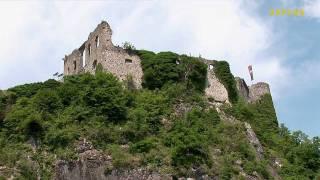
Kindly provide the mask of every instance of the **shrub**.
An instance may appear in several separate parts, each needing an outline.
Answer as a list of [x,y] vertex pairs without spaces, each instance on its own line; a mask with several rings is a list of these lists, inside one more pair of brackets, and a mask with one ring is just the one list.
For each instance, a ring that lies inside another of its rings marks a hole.
[[42,112],[46,112],[53,113],[60,109],[62,106],[61,100],[60,99],[58,95],[55,91],[48,89],[43,89],[45,90],[40,90],[33,98],[34,107],[36,107],[38,111]]
[[37,114],[33,114],[29,116],[28,117],[24,122],[23,121],[22,128],[23,128],[26,135],[35,138],[41,138],[44,132],[43,123],[41,121],[41,117]]
[[136,50],[135,46],[131,43],[126,41],[127,42],[124,42],[122,46],[125,50],[132,51]]
[[21,175],[16,179],[20,179],[22,180],[26,179],[30,180],[33,179],[37,179],[37,170],[35,169],[35,165],[32,163],[28,161],[21,161],[18,165],[18,167],[20,171],[19,174]]
[[202,62],[197,58],[193,57],[189,57],[185,55],[181,55],[183,56],[180,56],[180,62],[182,70],[182,77],[185,82],[186,82],[188,90],[189,89],[193,88],[201,92],[205,89],[206,81],[207,69],[207,65]]
[[136,143],[131,146],[130,147],[130,152],[137,153],[148,153],[152,148],[156,147],[156,139],[152,138],[147,138],[147,139],[140,141]]
[[129,153],[122,149],[118,146],[116,145],[114,145],[110,147],[110,149],[112,157],[112,163],[114,168],[122,169],[123,168],[131,168],[137,166],[139,163],[139,159],[136,158]]
[[180,56],[177,54],[170,52],[161,52],[157,54],[149,51],[141,50],[136,52],[142,58],[142,68],[144,73],[143,80],[143,87],[147,88],[152,90],[157,88],[159,89],[168,84],[181,83],[185,83],[188,89],[195,89],[201,91],[203,91],[205,87],[207,70],[207,66],[197,58],[193,57],[189,57],[185,55]]

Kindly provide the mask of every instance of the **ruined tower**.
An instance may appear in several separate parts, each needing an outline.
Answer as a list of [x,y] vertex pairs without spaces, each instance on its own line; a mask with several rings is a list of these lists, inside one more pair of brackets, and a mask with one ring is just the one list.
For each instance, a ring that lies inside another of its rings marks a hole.
[[74,50],[71,54],[67,55],[63,58],[64,62],[64,75],[71,75],[78,74],[83,72],[87,72],[94,73],[98,65],[101,64],[104,70],[109,72],[115,75],[121,80],[125,80],[129,77],[131,77],[134,83],[137,88],[141,87],[142,76],[143,74],[141,66],[141,62],[140,57],[134,54],[131,54],[126,50],[118,46],[114,46],[111,39],[112,35],[112,31],[109,25],[106,21],[102,21],[96,28],[94,31],[89,34],[88,40],[83,43],[79,48]]

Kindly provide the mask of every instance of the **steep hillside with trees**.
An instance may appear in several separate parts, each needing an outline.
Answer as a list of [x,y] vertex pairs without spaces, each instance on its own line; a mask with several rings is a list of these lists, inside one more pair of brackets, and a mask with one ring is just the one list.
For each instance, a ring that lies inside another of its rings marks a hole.
[[[57,175],[57,161],[76,162],[79,158],[79,142],[92,143],[91,152],[95,149],[108,158],[112,164],[98,164],[104,168],[104,175],[124,176],[128,170],[141,169],[174,178],[185,177],[215,179],[270,179],[279,178],[276,174],[285,179],[315,179],[320,177],[320,139],[317,137],[310,139],[302,132],[291,132],[283,125],[279,126],[273,104],[271,95],[266,95],[253,104],[248,104],[237,95],[235,83],[227,62],[221,62],[215,73],[228,90],[232,104],[219,105],[208,101],[204,94],[206,80],[207,66],[196,58],[169,52],[156,53],[142,50],[135,52],[141,57],[144,74],[143,89],[138,90],[130,88],[130,81],[121,82],[111,74],[98,70],[95,75],[85,74],[64,77],[64,83],[53,80],[17,86],[0,92],[0,180],[12,177],[19,179],[54,179]],[[263,158],[259,158],[255,148],[249,141],[244,122],[249,123],[263,146]]]

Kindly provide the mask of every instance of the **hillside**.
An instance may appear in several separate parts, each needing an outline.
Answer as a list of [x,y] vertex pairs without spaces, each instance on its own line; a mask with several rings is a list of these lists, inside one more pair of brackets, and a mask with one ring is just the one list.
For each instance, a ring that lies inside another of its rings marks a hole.
[[311,179],[320,178],[320,138],[309,139],[303,132],[291,132],[283,125],[279,126],[272,100],[271,94],[265,94],[255,101],[250,102],[245,99],[237,88],[235,79],[230,71],[229,64],[224,61],[217,61],[214,71],[215,75],[226,88],[230,102],[219,102],[205,96],[208,68],[199,58],[167,52],[154,53],[149,51],[140,50],[134,52],[141,58],[143,74],[142,89],[136,89],[129,76],[126,81],[120,81],[110,73],[104,72],[98,65],[95,75],[87,73],[69,76],[65,76],[63,82],[51,79],[44,82],[16,86],[0,93],[0,179],[73,179],[176,179],[180,178],[213,179]]

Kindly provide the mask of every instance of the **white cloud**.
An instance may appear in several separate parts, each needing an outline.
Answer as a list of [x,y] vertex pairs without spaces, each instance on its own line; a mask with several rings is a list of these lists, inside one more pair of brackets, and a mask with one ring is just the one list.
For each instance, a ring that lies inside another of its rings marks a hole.
[[320,18],[320,0],[304,0],[304,5],[303,10],[304,8],[305,14],[306,16],[316,18]]
[[94,20],[100,18],[95,11],[101,11],[106,6],[102,6],[102,2],[96,2],[92,3],[86,2],[80,2],[76,4],[73,2],[47,2],[33,1],[29,2],[17,1],[11,2],[1,2],[0,11],[0,23],[4,25],[0,30],[1,47],[0,60],[0,88],[6,88],[23,83],[45,80],[51,77],[53,73],[62,69],[62,58],[64,54],[68,53],[78,46],[85,40],[89,32],[94,28],[93,24],[97,24],[101,19],[98,21]]
[[255,11],[259,4],[245,1],[227,0],[229,1],[147,1],[133,2],[129,1],[121,2],[88,1],[72,2],[25,2],[17,1],[5,3],[1,2],[0,13],[0,23],[8,25],[0,29],[0,36],[2,41],[0,59],[0,88],[11,86],[25,82],[30,82],[48,79],[52,73],[62,69],[63,65],[61,59],[64,55],[81,45],[88,35],[103,18],[109,21],[114,31],[113,39],[116,44],[120,44],[125,41],[132,41],[137,47],[157,51],[171,50],[180,53],[191,54],[196,56],[200,54],[204,57],[211,59],[228,60],[235,75],[245,77],[248,81],[247,65],[253,64],[256,78],[257,80],[270,82],[274,94],[280,93],[290,72],[282,64],[281,57],[265,53],[273,42],[274,37],[270,22],[260,19]]
[[[115,41],[119,43],[126,40],[133,42],[138,48],[142,48],[159,51],[162,50],[168,50],[198,56],[200,53],[204,58],[223,60],[230,62],[233,73],[238,76],[244,77],[248,80],[247,66],[251,63],[254,67],[255,76],[257,80],[269,82],[276,97],[283,91],[290,70],[283,66],[282,58],[275,55],[266,53],[270,49],[276,34],[274,34],[272,27],[272,22],[260,18],[254,11],[259,7],[257,3],[250,4],[245,1],[231,1],[188,1],[188,3],[182,3],[182,1],[162,1],[140,4],[139,8],[133,9],[125,20],[118,24],[116,28]],[[151,11],[158,13],[149,13]]]

